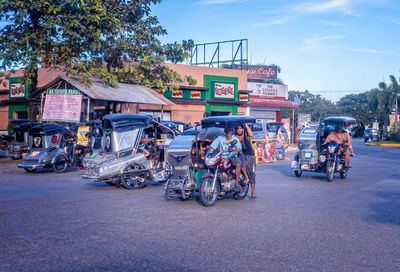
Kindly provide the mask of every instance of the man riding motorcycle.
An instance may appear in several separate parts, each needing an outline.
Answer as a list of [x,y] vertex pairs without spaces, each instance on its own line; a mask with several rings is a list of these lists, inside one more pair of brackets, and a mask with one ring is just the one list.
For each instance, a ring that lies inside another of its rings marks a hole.
[[350,134],[346,132],[342,126],[337,125],[333,131],[329,134],[324,143],[325,144],[330,143],[328,142],[334,141],[339,144],[339,152],[344,155],[345,164],[345,168],[349,168],[350,158],[350,154],[351,138]]
[[[235,166],[236,182],[236,187],[241,189],[240,183],[241,163],[237,153],[241,152],[242,147],[240,142],[238,138],[234,136],[231,129],[224,128],[225,136],[219,136],[212,142],[211,146],[211,150],[218,149],[221,151],[223,158],[229,158],[233,166]],[[233,150],[229,149],[233,146]]]

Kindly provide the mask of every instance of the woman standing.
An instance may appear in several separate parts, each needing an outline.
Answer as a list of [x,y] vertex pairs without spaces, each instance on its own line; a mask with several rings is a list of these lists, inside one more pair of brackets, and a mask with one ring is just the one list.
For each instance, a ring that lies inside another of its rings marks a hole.
[[243,124],[243,125],[236,128],[236,135],[240,141],[242,146],[242,150],[240,158],[245,169],[244,169],[247,174],[251,187],[251,197],[256,198],[255,180],[256,180],[255,172],[256,164],[256,158],[251,143],[251,137],[253,137],[253,132],[247,124]]

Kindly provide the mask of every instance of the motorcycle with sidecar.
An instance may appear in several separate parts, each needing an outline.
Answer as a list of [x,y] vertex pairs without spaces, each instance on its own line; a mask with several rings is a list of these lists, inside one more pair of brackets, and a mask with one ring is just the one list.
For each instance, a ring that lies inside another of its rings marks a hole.
[[74,133],[63,125],[44,124],[40,124],[29,129],[28,138],[28,143],[29,147],[27,152],[18,166],[19,168],[23,168],[28,172],[33,172],[48,169],[52,169],[57,173],[65,172],[68,166],[73,166],[74,162]]
[[[184,132],[173,141],[168,150],[168,162],[172,169],[172,178],[166,183],[165,198],[168,200],[178,199],[185,200],[195,193],[201,191],[201,186],[204,179],[216,176],[217,185],[214,191],[220,199],[224,198],[230,191],[231,186],[235,181],[230,174],[232,169],[229,165],[229,160],[224,160],[224,165],[219,166],[210,164],[210,158],[207,159],[207,150],[211,143],[219,136],[224,135],[224,128],[234,128],[245,123],[253,124],[256,120],[252,117],[246,116],[220,116],[216,117],[210,117],[205,119],[201,122],[201,126],[197,126]],[[245,198],[249,187],[245,185],[241,195],[235,194],[234,197]],[[225,167],[224,171],[216,170]],[[226,176],[231,177],[226,180]]]
[[[121,185],[127,189],[141,189],[146,185],[146,181],[152,181],[163,183],[170,178],[171,172],[165,159],[165,154],[169,144],[172,140],[174,136],[174,132],[167,127],[162,125],[150,116],[139,114],[111,114],[103,117],[101,129],[96,128],[99,133],[92,134],[93,139],[92,143],[98,147],[101,145],[101,149],[93,149],[92,153],[84,158],[83,166],[85,171],[81,176],[82,178],[105,182],[109,184]],[[102,134],[100,142],[93,138]]]
[[339,145],[335,142],[324,143],[329,134],[336,126],[340,126],[349,130],[353,129],[356,125],[356,119],[349,117],[328,117],[320,121],[319,127],[305,127],[299,132],[298,141],[298,148],[299,150],[294,157],[294,159],[291,163],[291,167],[296,177],[301,177],[303,172],[316,172],[325,173],[327,181],[332,181],[335,173],[338,173],[343,180],[347,177],[348,171],[344,166],[344,155],[339,152]]
[[15,160],[19,160],[27,153],[28,149],[28,141],[29,129],[39,124],[31,122],[27,120],[23,120],[17,119],[18,120],[13,120],[11,121],[12,127],[12,135],[13,139],[8,148],[11,159]]

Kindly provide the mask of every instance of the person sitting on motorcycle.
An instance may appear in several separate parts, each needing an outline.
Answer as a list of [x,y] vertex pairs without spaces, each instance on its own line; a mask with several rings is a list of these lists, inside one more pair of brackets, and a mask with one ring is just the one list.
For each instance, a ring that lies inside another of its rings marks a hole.
[[330,133],[326,139],[324,144],[334,141],[339,144],[339,153],[344,154],[345,164],[345,168],[349,168],[350,158],[350,153],[349,149],[351,145],[351,137],[349,133],[345,132],[345,131],[342,126],[336,126],[334,130]]
[[[240,142],[238,138],[234,136],[231,129],[224,128],[225,135],[217,137],[211,144],[211,151],[218,148],[221,152],[223,158],[229,158],[233,166],[235,166],[236,184],[237,188],[241,188],[239,181],[240,181],[240,175],[242,166],[239,158],[238,157],[238,153],[241,152],[242,147]],[[233,148],[231,151],[230,148],[233,144]]]

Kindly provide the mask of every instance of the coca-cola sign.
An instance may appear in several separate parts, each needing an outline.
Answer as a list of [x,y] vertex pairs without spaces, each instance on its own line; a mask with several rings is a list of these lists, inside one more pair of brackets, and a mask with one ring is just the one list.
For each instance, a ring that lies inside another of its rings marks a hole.
[[18,98],[25,97],[25,86],[19,83],[12,83],[14,84],[10,84],[10,98]]
[[235,88],[234,84],[230,83],[214,83],[214,96],[215,98],[226,99],[234,99],[234,92]]
[[277,79],[277,77],[278,71],[277,66],[271,65],[266,65],[268,66],[262,65],[245,65],[239,66],[241,65],[238,65],[234,66],[235,69],[246,70],[248,79]]

